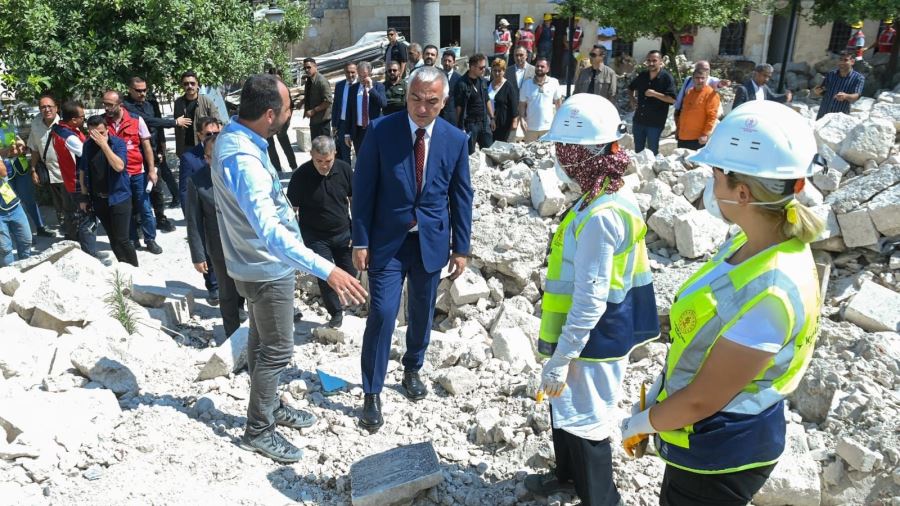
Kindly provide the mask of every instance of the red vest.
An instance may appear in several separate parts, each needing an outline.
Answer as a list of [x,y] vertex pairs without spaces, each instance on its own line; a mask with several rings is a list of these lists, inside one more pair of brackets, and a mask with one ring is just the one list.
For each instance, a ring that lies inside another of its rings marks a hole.
[[[582,43],[583,37],[583,30],[580,26],[576,26],[575,29],[572,47],[572,52],[578,52]],[[567,29],[566,34],[566,43],[568,43],[569,37],[568,27]]]
[[70,193],[78,192],[76,165],[76,158],[68,149],[66,145],[66,138],[75,135],[82,143],[86,140],[86,136],[80,131],[71,127],[63,122],[60,122],[52,127],[53,133],[51,134],[53,137],[52,145],[56,153],[59,167],[65,188]]
[[893,45],[896,34],[896,30],[892,26],[888,26],[883,30],[878,39],[878,44],[877,48],[879,53],[890,53]]
[[144,169],[143,164],[143,156],[141,146],[141,141],[139,131],[139,119],[133,118],[124,107],[121,107],[122,119],[117,130],[110,118],[106,118],[107,126],[110,133],[124,140],[127,147],[127,153],[126,168],[129,175],[135,175],[143,173]]
[[498,30],[495,34],[495,46],[494,53],[497,54],[504,54],[508,52],[509,46],[502,44],[496,43],[497,41],[502,42],[510,42],[511,38],[511,35],[509,31],[502,31]]
[[517,45],[526,49],[527,51],[532,52],[534,48],[535,34],[531,31],[523,28],[518,31],[519,38],[518,39]]

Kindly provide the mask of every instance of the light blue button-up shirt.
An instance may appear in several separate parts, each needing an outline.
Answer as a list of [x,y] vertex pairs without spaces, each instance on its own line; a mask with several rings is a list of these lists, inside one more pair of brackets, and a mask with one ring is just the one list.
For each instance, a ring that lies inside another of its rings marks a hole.
[[285,195],[277,174],[268,157],[266,139],[243,125],[235,118],[221,131],[216,142],[211,168],[216,200],[219,226],[228,273],[236,280],[257,282],[281,279],[297,269],[310,273],[321,279],[327,279],[334,267],[332,263],[317,255],[304,245],[293,209]]

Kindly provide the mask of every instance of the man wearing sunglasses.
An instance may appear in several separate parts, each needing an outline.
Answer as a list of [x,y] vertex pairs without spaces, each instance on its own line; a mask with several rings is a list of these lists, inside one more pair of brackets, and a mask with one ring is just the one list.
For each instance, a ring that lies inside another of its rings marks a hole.
[[601,96],[607,99],[614,104],[617,90],[617,78],[615,72],[609,67],[604,64],[607,52],[605,47],[596,44],[591,50],[589,54],[590,62],[590,67],[581,71],[576,80],[574,93],[589,93]]
[[184,91],[183,95],[175,100],[174,107],[174,115],[177,119],[183,116],[192,121],[184,126],[176,126],[175,130],[176,150],[176,155],[180,156],[186,151],[198,144],[200,140],[195,131],[190,125],[196,123],[199,118],[208,116],[213,117],[224,123],[224,119],[215,103],[209,98],[199,93],[199,80],[197,74],[192,70],[188,70],[181,75],[181,84]]
[[306,58],[303,62],[304,69],[306,76],[304,90],[304,117],[309,118],[311,140],[323,135],[331,137],[331,112],[333,101],[332,89],[328,80],[322,74],[317,71],[317,64],[314,58]]

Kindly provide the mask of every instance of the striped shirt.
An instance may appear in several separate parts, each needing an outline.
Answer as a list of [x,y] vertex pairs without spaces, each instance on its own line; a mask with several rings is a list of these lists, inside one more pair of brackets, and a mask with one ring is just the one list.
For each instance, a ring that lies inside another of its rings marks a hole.
[[836,93],[861,94],[865,83],[865,77],[860,73],[852,69],[846,77],[841,77],[838,68],[827,73],[823,85],[825,89],[817,117],[818,119],[829,113],[838,113],[850,114],[851,101],[838,101],[834,99]]

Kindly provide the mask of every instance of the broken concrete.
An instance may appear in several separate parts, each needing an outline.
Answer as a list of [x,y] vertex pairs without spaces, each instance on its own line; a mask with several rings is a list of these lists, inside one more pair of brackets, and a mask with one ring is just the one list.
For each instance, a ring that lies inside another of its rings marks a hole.
[[438,381],[444,389],[453,395],[458,396],[464,395],[476,389],[479,385],[477,376],[467,368],[460,366],[454,366],[446,370],[438,377]]
[[714,251],[721,245],[727,235],[728,225],[721,220],[711,215],[705,210],[694,210],[685,214],[676,216],[674,220],[674,229],[675,241],[680,255],[687,258],[697,258]]
[[356,462],[350,467],[351,497],[353,506],[385,506],[410,502],[422,491],[433,487],[443,482],[443,476],[437,456],[431,442],[426,442],[400,447],[367,457]]
[[207,380],[221,376],[226,376],[243,368],[247,363],[247,349],[249,333],[249,320],[247,320],[223,343],[219,346],[203,367],[197,377],[197,381]]
[[887,331],[900,332],[900,294],[884,287],[872,281],[866,281],[847,306],[844,315],[847,320],[870,332]]
[[838,214],[836,217],[839,224],[844,242],[847,247],[862,247],[877,244],[879,235],[869,214],[866,209],[859,209],[850,213]]

